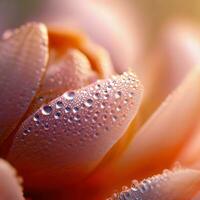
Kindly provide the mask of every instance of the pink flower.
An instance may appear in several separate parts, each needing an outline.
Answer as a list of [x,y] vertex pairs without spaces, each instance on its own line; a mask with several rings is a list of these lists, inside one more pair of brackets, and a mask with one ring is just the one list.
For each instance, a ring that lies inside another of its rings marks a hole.
[[[144,199],[177,200],[191,199],[197,194],[195,200],[199,198],[198,194],[200,183],[199,160],[199,146],[200,70],[198,66],[200,49],[199,38],[199,30],[189,23],[178,21],[174,21],[165,26],[151,52],[146,54],[140,62],[141,67],[136,69],[139,80],[132,69],[121,68],[118,64],[118,71],[128,70],[122,74],[117,74],[107,51],[93,42],[81,32],[72,30],[49,27],[40,23],[29,23],[13,31],[6,31],[0,43],[0,97],[1,101],[0,108],[0,136],[1,156],[8,161],[0,160],[0,167],[0,194],[2,199],[22,199],[26,198],[37,199],[105,199],[117,189],[123,185],[129,185],[133,179],[144,180],[140,182],[134,181],[132,187],[123,187],[123,191],[114,194],[110,199]],[[13,165],[23,180],[24,194],[13,169],[7,162]],[[120,63],[124,59],[118,59],[114,54],[115,63]],[[119,56],[124,57],[124,53],[121,49]],[[112,54],[112,44],[109,48]],[[180,163],[178,168],[176,161]]]

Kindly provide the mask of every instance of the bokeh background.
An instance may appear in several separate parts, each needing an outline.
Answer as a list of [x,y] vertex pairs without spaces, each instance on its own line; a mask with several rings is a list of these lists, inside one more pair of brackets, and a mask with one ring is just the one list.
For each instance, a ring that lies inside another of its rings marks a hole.
[[[36,20],[46,22],[44,23],[69,24],[75,24],[104,46],[109,49],[110,47],[105,40],[109,40],[110,32],[114,32],[116,39],[116,43],[121,39],[129,41],[129,49],[127,50],[133,54],[132,60],[137,59],[141,52],[147,49],[152,45],[160,30],[166,22],[173,18],[184,18],[199,23],[200,17],[200,0],[170,0],[166,1],[158,0],[0,0],[0,33],[7,29],[16,27],[28,21]],[[129,57],[128,60],[124,65],[132,64],[132,61],[129,62]],[[123,49],[122,41],[120,45]],[[137,48],[133,48],[130,46],[136,46]],[[128,37],[127,31],[130,33]]]
[[[45,15],[45,16],[49,15],[50,18],[54,17],[56,11],[58,16],[62,17],[65,15],[67,16],[70,12],[70,6],[73,4],[78,6],[76,7],[85,6],[91,4],[91,2],[100,2],[104,4],[108,7],[112,7],[116,11],[121,12],[116,6],[120,3],[128,6],[128,10],[134,12],[139,12],[142,17],[146,20],[146,25],[152,31],[158,28],[163,22],[172,17],[178,17],[176,16],[186,17],[199,22],[200,18],[200,0],[170,0],[166,1],[158,0],[0,0],[0,29],[1,33],[4,29],[17,26],[31,19],[39,19],[39,16]],[[76,12],[81,12],[79,8]]]

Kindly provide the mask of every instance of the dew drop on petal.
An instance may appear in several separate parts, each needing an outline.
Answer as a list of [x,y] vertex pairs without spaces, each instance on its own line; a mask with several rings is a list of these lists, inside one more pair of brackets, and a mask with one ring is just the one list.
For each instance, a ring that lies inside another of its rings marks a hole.
[[73,100],[75,95],[75,92],[71,91],[72,92],[67,92],[63,95],[66,100]]
[[79,109],[78,107],[74,107],[73,110],[74,113],[76,113],[80,110]]
[[121,91],[119,91],[115,94],[115,98],[118,99],[120,98],[122,94]]
[[65,109],[65,113],[69,113],[71,110],[71,109],[68,105]]
[[95,93],[94,95],[94,99],[99,99],[100,95],[99,93]]
[[61,117],[61,113],[60,112],[56,112],[58,113],[55,113],[54,117],[55,119],[59,119]]
[[85,106],[88,107],[88,108],[92,106],[93,102],[93,100],[91,99],[87,99],[85,102]]
[[50,115],[52,111],[52,107],[48,105],[45,105],[42,109],[42,114],[45,115]]
[[56,108],[59,109],[63,107],[63,103],[61,101],[57,101],[59,102],[56,102]]
[[39,115],[37,114],[35,114],[33,118],[34,121],[37,122],[39,121]]

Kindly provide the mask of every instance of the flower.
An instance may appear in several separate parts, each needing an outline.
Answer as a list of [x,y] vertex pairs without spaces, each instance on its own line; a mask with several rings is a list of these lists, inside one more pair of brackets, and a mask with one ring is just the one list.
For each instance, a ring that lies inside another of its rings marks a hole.
[[[170,84],[162,94],[159,89],[162,79],[159,73],[153,75],[151,81],[144,76],[140,76],[145,86],[150,87],[153,82],[158,88],[154,93],[143,92],[143,85],[131,69],[120,75],[116,73],[108,54],[104,49],[95,44],[82,33],[69,30],[63,30],[47,27],[40,23],[29,23],[13,31],[6,31],[0,43],[0,68],[1,72],[0,87],[1,91],[0,96],[1,101],[0,108],[0,136],[1,156],[9,162],[23,179],[24,193],[28,198],[39,199],[104,199],[122,184],[128,184],[134,178],[142,179],[157,174],[161,174],[138,183],[134,180],[132,188],[123,187],[123,191],[114,195],[111,199],[158,199],[165,200],[192,199],[199,189],[200,179],[200,173],[197,166],[198,162],[198,142],[194,149],[193,135],[199,131],[198,127],[200,91],[198,87],[200,79],[200,71],[199,67],[192,68],[198,61],[193,56],[196,49],[195,42],[191,41],[190,48],[181,47],[181,56],[185,57],[192,69],[189,74],[187,68],[184,73],[188,75],[183,81],[167,77]],[[19,182],[12,167],[5,160],[0,161],[0,177],[4,180],[0,189],[2,198],[14,199],[24,199]],[[153,63],[156,71],[161,64],[165,70],[166,59],[172,62],[179,60],[169,53],[164,54],[163,58],[158,64],[152,53],[149,63]],[[176,34],[165,31],[167,40],[171,41],[174,37],[183,32],[170,27],[169,31],[174,30]],[[158,108],[158,106],[165,96],[164,92],[173,90],[178,83],[182,82]],[[183,166],[166,172],[166,168],[171,168],[178,159]],[[188,40],[176,40],[172,47],[187,44]],[[159,50],[164,48],[159,46],[155,49],[156,55]],[[165,50],[171,52],[169,47],[164,44]],[[183,28],[191,34],[190,28]],[[168,55],[172,59],[167,59],[165,55]],[[190,34],[187,38],[194,38]],[[191,139],[189,146],[187,139]],[[149,118],[154,109],[154,114]],[[160,95],[152,96],[159,93]]]

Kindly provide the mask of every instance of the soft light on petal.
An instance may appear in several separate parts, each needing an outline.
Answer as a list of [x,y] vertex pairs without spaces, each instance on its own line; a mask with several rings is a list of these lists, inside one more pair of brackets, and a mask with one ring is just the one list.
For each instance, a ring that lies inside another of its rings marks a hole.
[[195,170],[187,169],[183,169],[181,170],[170,171],[168,170],[163,172],[163,174],[154,176],[150,178],[144,180],[129,189],[127,189],[118,194],[116,194],[112,197],[107,200],[136,200],[140,199],[145,200],[186,200],[190,199],[199,189],[200,187],[200,172]]
[[60,186],[56,183],[70,183],[75,182],[81,179],[97,165],[108,151],[119,139],[123,134],[134,117],[139,107],[143,88],[133,73],[125,73],[122,75],[116,76],[110,79],[100,81],[76,91],[70,91],[65,93],[45,106],[41,107],[38,111],[28,118],[22,125],[16,135],[8,155],[8,160],[13,163],[25,179],[25,184],[27,183],[33,187],[47,187],[51,185]]
[[96,80],[98,77],[97,72],[93,71],[89,62],[89,61],[85,55],[79,51],[75,49],[69,49],[64,56],[59,59],[57,57],[56,61],[51,61],[54,63],[49,64],[48,68],[43,81],[41,85],[40,89],[32,104],[30,110],[29,108],[29,113],[30,113],[34,112],[32,111],[38,109],[41,105],[49,102],[62,94],[66,91],[69,90],[82,88],[84,86],[88,85]]
[[20,28],[6,35],[2,41],[0,41],[0,84],[0,98],[1,102],[0,107],[0,144],[17,125],[27,110],[37,90],[45,70],[45,66],[47,62],[48,55],[47,42],[48,44],[47,32],[46,27],[42,24],[31,23]]
[[178,89],[174,91],[153,115],[141,129],[133,140],[130,144],[127,149],[119,160],[119,169],[124,170],[130,175],[131,173],[137,176],[142,175],[140,174],[146,175],[153,172],[157,172],[166,167],[171,165],[175,158],[189,138],[191,137],[195,127],[198,122],[200,103],[200,92],[199,88],[200,82],[200,67],[195,68],[183,82]]

